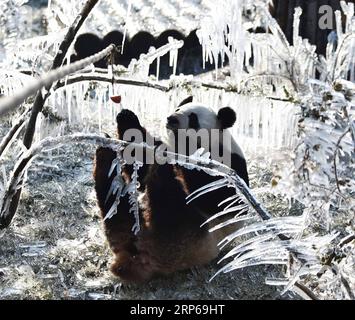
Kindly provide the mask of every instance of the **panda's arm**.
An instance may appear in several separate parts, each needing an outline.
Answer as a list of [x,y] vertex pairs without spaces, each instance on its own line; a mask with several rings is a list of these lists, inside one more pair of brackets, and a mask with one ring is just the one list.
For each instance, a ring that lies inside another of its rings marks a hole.
[[[149,144],[152,140],[155,146],[160,143],[156,139],[149,134],[145,128],[141,126],[140,122],[136,114],[130,110],[124,109],[116,116],[117,127],[117,131],[118,139],[123,140],[130,142],[140,143],[144,142]],[[143,163],[142,167],[139,168],[138,175],[138,180],[140,184],[140,190],[144,190],[145,184],[145,178],[149,170],[149,165],[145,162],[146,156],[147,158],[146,150],[143,150],[143,159],[136,159]],[[122,172],[125,182],[128,183],[131,181],[131,177],[133,173],[133,164],[128,164],[122,167]],[[131,133],[135,132],[131,130],[137,130],[137,137],[132,138],[130,134],[126,135],[126,134],[129,129]]]
[[115,177],[115,171],[109,178],[109,174],[112,164],[112,162],[117,156],[116,152],[109,148],[103,147],[99,147],[96,152],[94,169],[94,173],[95,189],[99,206],[103,215],[107,213],[113,204],[115,198],[112,194],[108,199],[107,196],[109,191],[114,177]]

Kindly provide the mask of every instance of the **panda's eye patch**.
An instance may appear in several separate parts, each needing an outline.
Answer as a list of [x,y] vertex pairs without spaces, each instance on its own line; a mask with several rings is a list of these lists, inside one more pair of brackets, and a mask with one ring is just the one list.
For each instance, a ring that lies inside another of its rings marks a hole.
[[198,118],[196,114],[192,112],[188,117],[189,119],[189,124],[188,126],[189,128],[197,130],[200,127]]
[[167,118],[167,127],[171,129],[175,129],[178,128],[179,124],[179,122],[178,118],[172,115]]

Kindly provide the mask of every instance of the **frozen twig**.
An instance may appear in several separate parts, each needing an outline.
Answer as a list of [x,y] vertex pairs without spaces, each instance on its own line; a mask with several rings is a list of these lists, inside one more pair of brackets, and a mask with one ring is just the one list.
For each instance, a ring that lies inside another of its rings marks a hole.
[[310,300],[320,300],[309,288],[302,284],[298,282],[297,281],[294,285],[298,290],[302,291],[303,294]]
[[173,39],[172,37],[169,37],[169,43],[160,47],[160,48],[151,51],[146,54],[142,54],[139,59],[140,60],[132,60],[131,64],[129,65],[128,69],[134,70],[135,69],[139,69],[140,65],[148,63],[150,65],[155,60],[164,55],[168,53],[172,50],[177,50],[183,47],[185,41]]

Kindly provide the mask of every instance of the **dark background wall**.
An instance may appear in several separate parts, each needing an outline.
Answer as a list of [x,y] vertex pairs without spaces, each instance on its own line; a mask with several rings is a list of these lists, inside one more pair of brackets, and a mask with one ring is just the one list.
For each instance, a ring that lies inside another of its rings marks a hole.
[[27,4],[34,7],[44,7],[48,5],[48,0],[29,0]]
[[[303,13],[301,17],[300,32],[301,36],[309,39],[311,43],[317,45],[317,52],[323,54],[325,53],[328,35],[333,30],[329,29],[321,29],[318,24],[319,20],[323,14],[319,14],[319,8],[324,5],[330,6],[334,12],[341,9],[340,0],[274,0],[274,7],[271,11],[272,15],[276,18],[289,41],[292,43],[293,21],[293,16],[295,8],[299,6],[303,9]],[[47,6],[49,0],[29,0],[28,4],[35,7]],[[333,27],[335,30],[335,18],[333,14]],[[346,0],[346,2],[355,2],[355,0]]]
[[[334,14],[336,9],[341,11],[340,0],[274,0],[274,9],[271,10],[274,17],[276,18],[289,41],[292,43],[293,23],[293,15],[296,7],[300,7],[303,9],[303,13],[301,17],[300,33],[303,38],[308,38],[312,44],[316,44],[318,53],[324,54],[326,48],[328,35],[332,30],[330,29],[323,29],[319,27],[319,20],[325,14],[319,14],[319,8],[325,4],[331,7]],[[335,17],[333,13],[333,28],[335,30]],[[354,2],[354,0],[346,1],[347,2]]]

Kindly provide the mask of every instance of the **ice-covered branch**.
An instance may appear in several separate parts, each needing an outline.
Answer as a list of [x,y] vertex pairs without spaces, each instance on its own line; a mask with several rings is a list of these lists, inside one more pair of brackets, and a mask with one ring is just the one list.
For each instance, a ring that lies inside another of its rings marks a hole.
[[111,45],[106,48],[100,52],[92,56],[76,62],[67,66],[51,71],[47,74],[26,87],[20,93],[13,97],[5,97],[0,100],[0,116],[2,116],[21,105],[25,100],[34,94],[40,89],[49,87],[55,82],[88,66],[89,65],[102,59],[112,52],[115,48],[115,45]]
[[157,82],[149,81],[141,81],[129,78],[115,77],[114,78],[101,74],[79,74],[72,76],[65,80],[58,82],[53,88],[54,90],[73,84],[80,82],[87,81],[91,81],[112,83],[136,86],[143,87],[153,88],[162,91],[166,92],[170,90],[170,88],[161,84]]
[[131,64],[129,65],[128,69],[132,70],[136,69],[140,69],[142,64],[146,65],[147,63],[148,67],[153,61],[162,56],[168,53],[173,50],[177,50],[181,48],[184,44],[184,41],[180,40],[173,39],[172,37],[169,37],[168,42],[169,40],[169,43],[157,49],[153,48],[150,49],[149,53],[145,54],[142,54],[139,59],[140,60],[132,60]]
[[[203,82],[195,80],[186,79],[178,80],[176,78],[170,81],[165,84],[154,81],[148,80],[144,81],[123,77],[115,77],[113,78],[103,74],[103,72],[97,73],[90,73],[76,74],[69,77],[65,80],[60,81],[53,87],[53,91],[69,85],[85,81],[113,83],[125,85],[130,85],[134,86],[152,88],[161,91],[165,92],[169,92],[174,90],[179,87],[203,88],[208,89],[222,90],[226,92],[234,93],[238,94],[242,94],[241,90],[237,89],[237,85],[227,84],[223,84],[211,82]],[[288,99],[285,99],[271,96],[267,96],[264,98],[271,100],[286,102],[293,102]]]
[[[83,142],[99,144],[103,146],[108,146],[118,151],[121,146],[126,146],[129,142],[106,138],[96,135],[75,134],[75,135],[64,136],[57,138],[50,137],[43,140],[27,151],[19,160],[15,166],[5,194],[3,199],[2,208],[0,214],[0,229],[7,227],[11,221],[15,212],[9,213],[10,203],[25,172],[32,159],[46,148],[55,146],[59,146],[63,144]],[[263,220],[268,220],[272,217],[263,207],[252,194],[250,190],[242,179],[237,175],[235,171],[227,166],[213,160],[193,159],[193,160],[199,168],[211,175],[218,175],[226,177],[232,181]],[[191,162],[190,157],[183,155],[165,151],[161,153],[157,152],[155,157],[164,157],[168,163],[177,163],[183,166]],[[149,149],[153,152],[153,148],[146,145],[138,144],[130,144],[138,149]],[[282,235],[280,237],[284,240],[289,238]]]
[[[63,40],[53,61],[51,69],[52,71],[56,69],[61,66],[67,53],[69,48],[73,41],[77,33],[84,22],[93,8],[98,2],[98,0],[88,0],[84,6],[82,10],[68,30],[68,31]],[[46,77],[52,76],[53,81],[50,83],[46,82],[42,83],[43,78],[29,86],[26,90],[19,94],[14,97],[4,98],[2,102],[0,99],[0,116],[1,116],[15,108],[20,104],[24,102],[24,100],[35,93],[44,86],[49,86],[55,81],[60,80],[53,77],[53,73],[49,73]],[[37,109],[41,109],[39,105],[43,106],[44,101],[40,92],[36,95],[34,106],[38,105],[37,107],[33,108],[33,112],[36,112],[38,115]],[[78,71],[84,67],[81,67],[72,72]]]
[[[341,73],[347,70],[342,67],[340,62],[349,59],[349,55],[347,55],[348,51],[350,51],[353,47],[355,43],[355,31],[352,31],[347,34],[343,35],[340,35],[340,42],[336,51],[335,54],[333,65],[331,65],[332,69],[331,73],[331,77],[330,81],[334,81],[338,78],[343,78],[345,77]],[[351,60],[351,56],[350,54],[350,58]],[[346,73],[345,76],[346,78]]]

